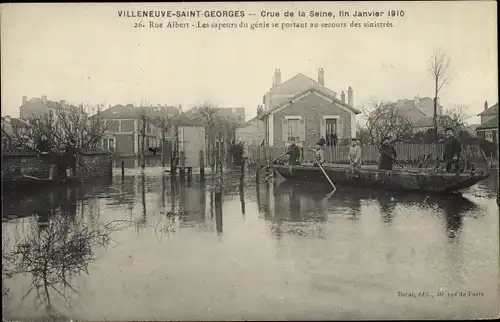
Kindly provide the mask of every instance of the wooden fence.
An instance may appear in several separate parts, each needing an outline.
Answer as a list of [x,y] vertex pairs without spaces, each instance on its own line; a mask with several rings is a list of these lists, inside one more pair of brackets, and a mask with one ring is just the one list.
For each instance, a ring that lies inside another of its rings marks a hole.
[[[444,144],[395,144],[398,162],[406,166],[411,167],[418,165],[423,161],[426,155],[432,154],[428,164],[435,164],[437,159],[442,159],[444,148]],[[278,157],[285,152],[285,147],[254,146],[248,146],[248,155],[250,163],[254,164],[258,163],[263,164]],[[325,159],[327,163],[348,163],[348,154],[349,146],[343,145],[344,146],[328,147],[324,148]],[[462,157],[468,162],[483,166],[486,162],[479,145],[464,145],[462,148]],[[361,146],[362,152],[362,161],[364,165],[377,164],[379,160],[380,154],[378,147],[374,145],[365,145]],[[304,147],[301,152],[301,163],[312,163],[313,159],[311,151]]]

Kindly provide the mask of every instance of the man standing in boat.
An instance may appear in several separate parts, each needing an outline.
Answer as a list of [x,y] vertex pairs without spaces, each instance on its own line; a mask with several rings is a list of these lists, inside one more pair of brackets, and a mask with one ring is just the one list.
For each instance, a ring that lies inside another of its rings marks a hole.
[[[321,165],[325,163],[325,161],[323,148],[324,147],[320,145],[316,145],[315,150],[312,152],[315,153],[315,157],[318,162],[314,161],[314,166],[319,167],[320,164]],[[319,164],[318,163],[319,161]]]
[[378,169],[381,170],[392,170],[394,161],[396,159],[397,155],[396,151],[393,145],[390,141],[390,137],[385,137],[382,139],[382,143],[380,147],[379,146],[380,154]]
[[[460,154],[462,150],[461,144],[458,138],[454,134],[453,128],[447,128],[445,132],[445,149],[443,158],[446,164],[446,171],[450,173],[453,165],[456,173],[459,169],[459,162]],[[444,141],[441,140],[437,142]]]
[[296,140],[292,138],[288,147],[287,153],[289,156],[289,165],[298,165],[299,163],[300,152],[300,148],[296,145],[295,141]]
[[353,171],[361,168],[361,159],[362,155],[360,146],[359,146],[356,138],[351,139],[351,146],[349,149],[348,155],[348,159]]

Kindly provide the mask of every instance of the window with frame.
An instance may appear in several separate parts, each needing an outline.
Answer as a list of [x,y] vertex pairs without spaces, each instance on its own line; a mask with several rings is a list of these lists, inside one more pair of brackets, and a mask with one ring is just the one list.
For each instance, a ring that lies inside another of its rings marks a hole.
[[492,131],[486,131],[485,134],[485,140],[492,142],[493,142],[493,135]]
[[288,128],[287,130],[288,136],[287,140],[295,139],[296,141],[300,141],[299,133],[300,119],[296,118],[291,119],[293,118],[287,120],[287,124]]

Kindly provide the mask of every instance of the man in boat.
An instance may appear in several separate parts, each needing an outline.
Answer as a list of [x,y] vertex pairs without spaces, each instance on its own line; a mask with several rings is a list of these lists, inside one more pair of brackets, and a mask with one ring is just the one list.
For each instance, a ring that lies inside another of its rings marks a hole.
[[382,143],[379,148],[380,152],[380,155],[378,167],[379,170],[392,170],[394,161],[396,159],[397,155],[396,151],[393,144],[391,144],[390,139],[389,137],[385,137],[382,139]]
[[332,132],[330,135],[330,146],[331,146],[335,147],[337,144],[337,136],[335,132]]
[[462,150],[461,144],[458,138],[454,134],[453,128],[447,128],[445,132],[445,149],[443,158],[446,164],[446,171],[450,173],[453,165],[456,173],[459,169],[459,162],[460,154]]
[[297,145],[296,146],[295,139],[291,138],[290,143],[287,149],[288,152],[286,153],[289,157],[289,165],[299,165],[300,149]]
[[324,136],[321,136],[320,140],[317,142],[317,145],[321,147],[322,147],[326,144],[326,140],[325,140]]
[[349,149],[348,155],[348,159],[352,168],[352,170],[356,170],[361,168],[361,159],[362,155],[361,154],[361,150],[360,146],[359,146],[356,138],[351,139],[351,146]]

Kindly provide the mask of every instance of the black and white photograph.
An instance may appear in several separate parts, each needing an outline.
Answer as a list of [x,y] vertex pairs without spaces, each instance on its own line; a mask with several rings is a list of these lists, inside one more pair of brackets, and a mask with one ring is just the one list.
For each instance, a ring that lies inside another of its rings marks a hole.
[[472,319],[500,318],[500,268],[497,2],[481,1],[200,2],[0,3],[2,224],[2,312],[4,321],[236,321]]

